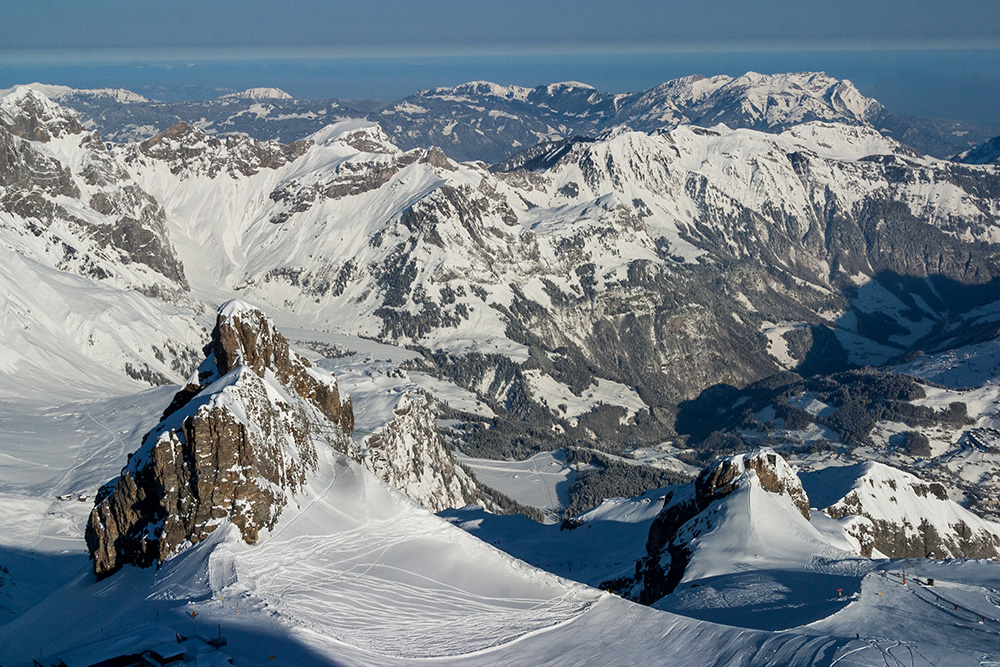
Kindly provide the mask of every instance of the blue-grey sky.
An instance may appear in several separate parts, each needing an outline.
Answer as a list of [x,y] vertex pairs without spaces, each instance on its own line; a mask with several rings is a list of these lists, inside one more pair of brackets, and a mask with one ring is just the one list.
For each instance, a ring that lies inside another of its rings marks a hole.
[[903,113],[938,115],[1000,125],[995,103],[1000,97],[1000,3],[990,0],[620,0],[335,0],[181,0],[150,2],[114,0],[0,0],[0,88],[31,79],[77,86],[123,86],[168,96],[197,95],[205,89],[276,85],[300,97],[395,98],[423,88],[477,79],[534,85],[555,80],[578,79],[610,91],[637,90],[680,75],[804,70],[821,70],[854,81],[864,91]]

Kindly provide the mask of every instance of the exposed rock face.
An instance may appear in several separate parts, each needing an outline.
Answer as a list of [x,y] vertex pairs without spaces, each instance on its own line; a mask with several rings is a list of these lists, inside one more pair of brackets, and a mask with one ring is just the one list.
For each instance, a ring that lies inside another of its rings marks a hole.
[[351,401],[341,401],[334,377],[311,368],[308,362],[288,350],[288,343],[260,311],[235,301],[221,307],[211,341],[211,354],[168,408],[161,423],[146,436],[142,446],[130,459],[118,480],[102,488],[88,522],[86,537],[97,575],[109,575],[127,563],[148,566],[202,540],[226,519],[238,527],[247,543],[255,543],[261,530],[272,528],[291,494],[301,489],[307,472],[315,467],[317,439],[356,457],[348,437],[353,426]]
[[0,102],[0,124],[5,125],[15,135],[33,141],[44,143],[68,134],[79,134],[85,131],[74,112],[58,105],[51,103],[45,95],[26,87],[16,88]]
[[284,144],[260,141],[243,135],[235,134],[221,138],[211,137],[184,122],[180,122],[131,149],[125,160],[133,161],[144,156],[169,163],[172,172],[176,174],[200,173],[215,179],[224,170],[229,173],[250,176],[263,169],[274,169],[294,160],[305,152],[311,142],[301,141]]
[[807,487],[816,487],[815,496],[824,513],[835,519],[852,516],[865,518],[870,526],[858,530],[870,533],[868,555],[876,549],[883,555],[893,558],[991,558],[1000,556],[1000,524],[982,519],[950,500],[944,487],[938,483],[927,483],[909,474],[878,463],[863,463],[841,469],[827,469],[803,476]]
[[[786,496],[807,521],[810,519],[808,499],[795,473],[784,459],[771,449],[763,448],[749,453],[720,460],[703,471],[692,484],[678,487],[665,497],[664,506],[651,527],[647,544],[647,555],[637,566],[636,580],[625,585],[640,585],[639,601],[649,605],[672,591],[680,581],[691,556],[690,550],[682,536],[684,527],[714,503],[726,497],[744,485],[753,483],[770,493]],[[694,529],[694,535],[700,533],[702,529]],[[619,587],[624,582],[616,582]]]
[[342,403],[336,382],[316,374],[307,360],[291,352],[286,339],[274,329],[265,315],[258,309],[244,309],[234,316],[224,320],[225,306],[213,333],[212,346],[218,375],[225,375],[243,364],[262,378],[269,371],[274,374],[282,386],[293,389],[297,395],[317,407],[323,415],[336,424],[348,435],[353,431],[353,409],[349,398]]
[[773,451],[759,450],[750,454],[720,461],[703,471],[695,480],[695,501],[702,506],[706,506],[715,500],[724,497],[736,489],[749,471],[754,472],[761,487],[771,493],[789,496],[796,507],[806,520],[810,520],[809,501],[798,479],[784,460]]
[[[0,209],[23,220],[30,233],[48,242],[47,253],[57,269],[100,280],[112,279],[124,287],[160,296],[188,289],[187,281],[169,239],[163,207],[140,188],[111,155],[97,132],[87,133],[72,111],[56,104],[37,91],[22,86],[0,100]],[[80,201],[78,207],[67,203],[67,198]],[[148,268],[160,275],[150,275]]]
[[[941,484],[926,483],[909,474],[875,462],[824,469],[799,475],[774,451],[766,448],[715,462],[691,484],[671,488],[664,501],[664,507],[650,528],[646,556],[637,563],[636,576],[604,584],[647,605],[672,592],[699,557],[695,550],[711,548],[704,545],[735,507],[725,503],[726,497],[752,484],[748,490],[784,496],[808,522],[810,518],[810,503],[822,507],[825,514],[839,522],[844,534],[854,541],[853,549],[863,557],[922,558],[992,558],[1000,555],[1000,525],[980,518],[950,500]],[[749,518],[749,534],[756,532],[753,521],[774,522],[774,517],[742,517],[735,530],[745,530]],[[749,494],[746,507],[740,502],[736,513],[751,511],[754,504]],[[794,514],[783,514],[783,520],[790,524],[799,523]],[[815,544],[829,546],[827,539],[815,532]],[[732,541],[732,533],[718,542],[707,542],[716,546]],[[781,505],[756,505],[781,510]],[[789,525],[789,535],[797,532]],[[786,529],[781,527],[781,540]]]
[[431,510],[438,511],[451,507],[460,507],[472,502],[481,501],[475,483],[452,459],[435,423],[435,417],[423,393],[406,396],[395,409],[395,418],[365,441],[365,464],[380,478]]

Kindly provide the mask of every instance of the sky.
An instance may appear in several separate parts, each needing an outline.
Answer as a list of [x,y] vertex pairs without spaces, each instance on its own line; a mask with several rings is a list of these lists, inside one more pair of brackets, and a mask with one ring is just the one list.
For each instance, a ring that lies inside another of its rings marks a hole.
[[419,89],[478,80],[534,85],[563,80],[579,80],[610,92],[641,90],[679,75],[817,70],[850,80],[896,112],[957,118],[1000,127],[1000,3],[989,0],[703,0],[699,2],[668,0],[484,0],[297,0],[291,3],[255,0],[168,0],[156,3],[115,0],[0,0],[0,88],[34,80],[80,87],[127,87],[161,99],[214,96],[217,90],[275,85],[298,97],[398,99]]

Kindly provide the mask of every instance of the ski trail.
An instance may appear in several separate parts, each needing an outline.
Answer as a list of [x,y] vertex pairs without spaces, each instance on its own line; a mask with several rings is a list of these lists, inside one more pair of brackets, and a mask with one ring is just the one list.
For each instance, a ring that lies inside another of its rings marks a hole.
[[0,456],[6,457],[18,462],[33,466],[46,468],[51,467],[49,464],[38,462],[31,461],[19,458],[5,452],[0,452]]
[[545,493],[548,507],[555,509],[561,506],[558,501],[554,501],[552,497],[552,492],[541,471],[539,471],[536,458],[532,456],[531,460],[532,468],[538,481],[542,486]]
[[[73,466],[68,469],[56,484],[52,487],[52,493],[57,494],[64,493],[64,486],[70,479],[75,472],[90,462],[94,460],[95,456],[102,453],[105,447],[101,447],[93,448],[97,451],[91,451],[89,447],[84,446],[79,449]],[[89,409],[85,409],[84,414],[91,420],[106,431],[110,437],[110,439],[105,446],[113,445],[119,441],[119,436],[103,421],[94,416]],[[112,473],[105,474],[106,463],[101,463],[102,478],[110,478]]]
[[[332,639],[381,655],[401,658],[446,659],[506,645],[527,634],[565,624],[583,614],[602,594],[591,595],[578,587],[537,587],[512,560],[513,570],[498,573],[499,585],[484,575],[473,562],[460,566],[451,559],[470,548],[485,548],[472,541],[442,548],[453,528],[426,515],[405,512],[387,519],[371,520],[355,528],[333,533],[302,535],[262,544],[261,548],[239,554],[240,569],[263,607],[280,608],[284,618]],[[435,549],[434,556],[413,558],[429,548]]]

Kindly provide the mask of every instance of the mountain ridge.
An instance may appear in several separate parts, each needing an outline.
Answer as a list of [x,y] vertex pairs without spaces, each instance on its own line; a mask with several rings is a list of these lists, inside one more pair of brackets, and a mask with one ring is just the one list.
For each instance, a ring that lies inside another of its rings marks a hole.
[[[225,98],[219,101],[151,102],[117,108],[85,94],[64,97],[106,136],[118,141],[145,139],[179,121],[205,124],[212,133],[246,132],[262,140],[296,141],[337,119],[360,117],[382,122],[390,137],[404,149],[437,145],[460,161],[479,159],[493,164],[535,144],[579,134],[593,135],[613,125],[626,124],[642,130],[669,128],[681,123],[727,123],[732,126],[781,131],[796,122],[815,120],[866,123],[924,153],[946,158],[987,140],[996,133],[967,123],[903,116],[860,94],[850,81],[834,79],[820,72],[765,75],[749,72],[741,76],[681,77],[645,91],[629,93],[604,93],[584,84],[569,82],[533,87],[505,86],[483,81],[420,91],[401,100],[375,105],[344,100],[252,99]],[[252,111],[239,104],[258,105]]]

